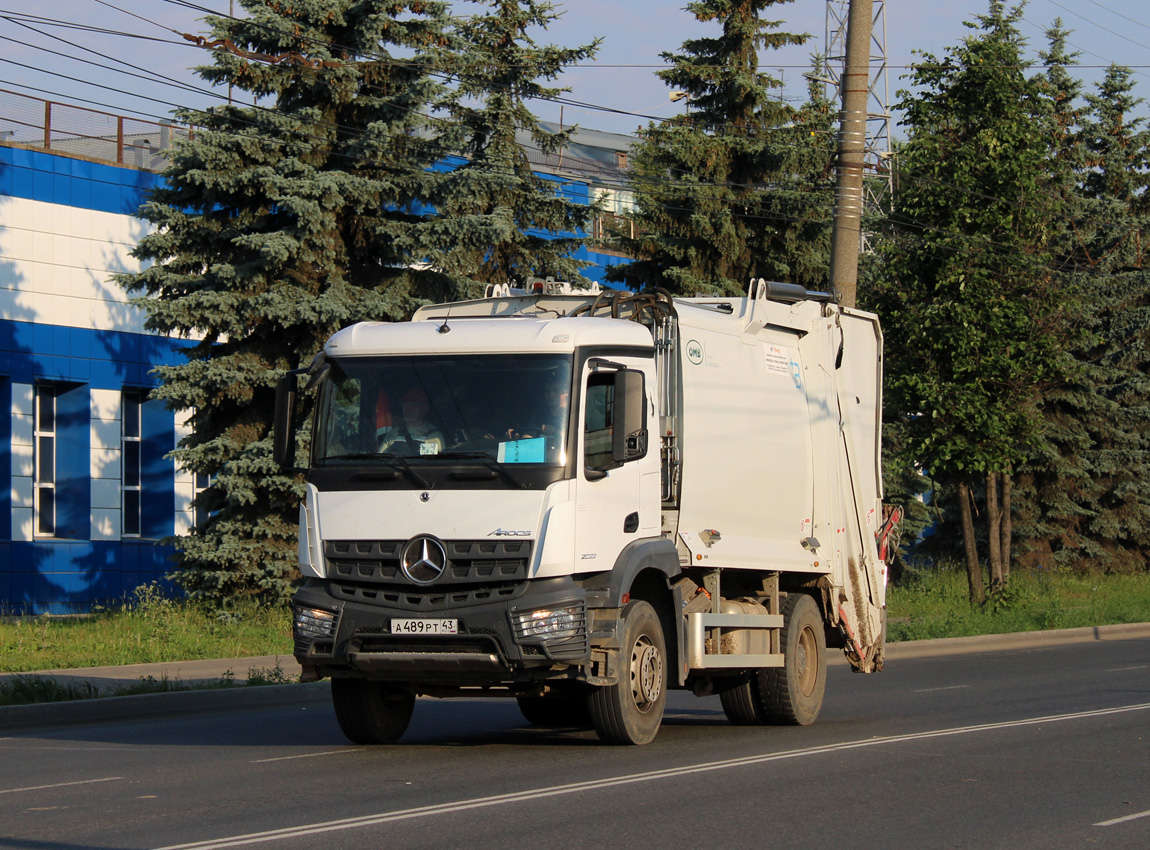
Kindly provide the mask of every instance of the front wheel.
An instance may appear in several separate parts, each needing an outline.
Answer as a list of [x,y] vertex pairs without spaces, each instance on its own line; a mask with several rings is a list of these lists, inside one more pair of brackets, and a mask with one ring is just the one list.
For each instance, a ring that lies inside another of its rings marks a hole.
[[333,678],[331,684],[333,704],[340,728],[348,739],[357,744],[390,744],[396,742],[406,730],[413,712],[415,697],[413,693],[397,689],[388,683],[354,678]]
[[655,738],[662,721],[667,689],[667,665],[665,643],[661,623],[653,607],[645,601],[637,600],[629,603],[622,612],[623,630],[620,643],[622,656],[619,680],[615,685],[597,687],[588,699],[592,723],[599,738],[606,743],[639,745],[648,743]]

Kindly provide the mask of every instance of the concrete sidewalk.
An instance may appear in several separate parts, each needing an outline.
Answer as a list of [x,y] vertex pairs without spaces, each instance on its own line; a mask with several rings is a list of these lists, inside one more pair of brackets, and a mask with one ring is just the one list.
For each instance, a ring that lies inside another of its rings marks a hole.
[[[298,677],[300,668],[293,656],[266,656],[260,657],[173,662],[112,667],[42,671],[17,674],[0,673],[0,680],[14,676],[46,676],[62,682],[87,682],[105,694],[116,685],[126,686],[148,677],[188,685],[214,685],[231,675],[234,683],[231,687],[191,690],[19,706],[0,706],[0,733],[21,729],[85,722],[134,719],[185,713],[316,703],[330,704],[330,683],[246,686],[250,671],[266,676],[278,666],[288,678]],[[1150,639],[1150,623],[1144,623],[894,643],[887,645],[886,657],[888,665],[903,660],[1014,650],[1042,649],[1061,645],[1116,640]],[[847,664],[841,653],[831,652],[830,664]]]

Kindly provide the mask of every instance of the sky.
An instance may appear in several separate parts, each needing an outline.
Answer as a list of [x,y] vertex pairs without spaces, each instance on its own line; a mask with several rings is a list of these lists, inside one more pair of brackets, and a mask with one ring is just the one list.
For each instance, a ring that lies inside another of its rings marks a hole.
[[[175,105],[206,106],[226,98],[226,91],[211,90],[189,68],[211,61],[206,51],[183,40],[181,34],[205,34],[204,9],[227,14],[230,0],[0,0],[0,123],[5,117],[4,90],[128,116],[164,119]],[[629,134],[652,118],[667,118],[689,107],[688,102],[671,102],[668,89],[654,74],[666,65],[658,54],[678,50],[685,39],[715,35],[718,27],[698,23],[684,8],[685,0],[571,0],[553,3],[562,16],[545,31],[534,33],[535,41],[573,47],[603,38],[596,59],[568,70],[559,82],[572,90],[567,97],[588,107],[539,102],[532,108],[540,119]],[[1018,27],[1034,52],[1045,47],[1044,31],[1057,16],[1072,31],[1069,48],[1081,52],[1079,76],[1089,83],[1097,82],[1110,62],[1133,67],[1138,94],[1150,98],[1150,5],[1144,0],[1029,0]],[[873,0],[885,28],[887,103],[894,104],[916,50],[940,55],[970,32],[962,23],[986,12],[989,0],[887,0]],[[782,30],[811,34],[807,45],[762,53],[759,66],[783,80],[782,96],[798,102],[804,99],[811,54],[825,52],[828,0],[797,0],[773,7],[771,17],[782,21]],[[474,10],[474,3],[455,0],[456,11]],[[832,3],[845,18],[846,2]],[[872,112],[881,108],[882,97],[872,102]],[[896,114],[891,134],[900,137]]]

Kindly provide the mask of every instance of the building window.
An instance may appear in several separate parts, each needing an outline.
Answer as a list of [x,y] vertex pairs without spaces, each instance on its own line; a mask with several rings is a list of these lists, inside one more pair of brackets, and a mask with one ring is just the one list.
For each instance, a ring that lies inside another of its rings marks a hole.
[[141,483],[142,479],[141,426],[144,392],[137,390],[127,390],[123,392],[121,417],[122,427],[122,535],[130,537],[141,536]]
[[201,473],[196,473],[194,486],[195,510],[194,522],[197,529],[202,530],[213,512],[209,511],[201,502],[204,492],[211,487],[213,476]]
[[35,390],[34,447],[34,506],[36,535],[54,536],[56,532],[56,485],[57,415],[56,405],[58,392],[55,387],[38,385]]

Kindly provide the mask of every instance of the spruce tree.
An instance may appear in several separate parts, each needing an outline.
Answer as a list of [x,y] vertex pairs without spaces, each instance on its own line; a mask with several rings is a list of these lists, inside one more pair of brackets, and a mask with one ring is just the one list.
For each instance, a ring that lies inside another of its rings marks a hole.
[[833,137],[822,135],[831,111],[818,102],[798,114],[776,94],[780,81],[758,70],[759,49],[804,44],[810,36],[779,31],[780,22],[763,20],[763,12],[790,0],[697,0],[686,7],[702,23],[717,23],[722,29],[718,36],[685,40],[679,53],[661,54],[671,67],[658,72],[661,79],[686,100],[685,114],[647,127],[632,150],[630,168],[635,199],[633,218],[638,237],[623,242],[637,262],[612,268],[609,275],[635,286],[660,286],[677,293],[737,294],[745,291],[749,278],[761,276],[825,289],[832,193],[829,167],[833,151]]
[[564,182],[535,174],[522,138],[537,152],[550,155],[565,147],[574,128],[556,134],[543,131],[526,103],[531,99],[553,98],[567,90],[548,85],[570,64],[594,56],[599,42],[572,48],[536,44],[528,28],[545,28],[558,17],[551,4],[533,0],[482,0],[491,11],[458,22],[455,51],[449,67],[453,83],[448,97],[441,106],[448,118],[440,128],[441,140],[463,159],[439,174],[427,198],[436,213],[408,233],[403,242],[413,256],[420,256],[461,284],[522,282],[533,275],[585,283],[579,271],[583,264],[570,256],[584,244],[596,206],[566,196]]
[[1040,85],[1025,75],[1024,43],[1015,25],[1022,12],[995,0],[969,27],[975,32],[939,60],[926,53],[910,75],[919,92],[902,94],[908,138],[901,152],[900,190],[891,219],[893,235],[885,272],[870,295],[870,304],[883,316],[886,341],[886,401],[890,412],[901,417],[908,461],[923,465],[945,489],[957,492],[972,601],[982,602],[984,587],[970,501],[980,492],[986,501],[986,542],[992,590],[1002,586],[1010,556],[1010,496],[1013,471],[1042,443],[1038,399],[1062,367],[1063,295],[1051,270],[1051,232],[1063,207],[1051,188],[1048,114]]
[[179,110],[178,118],[195,128],[193,139],[175,149],[164,182],[139,213],[154,228],[133,253],[147,268],[118,278],[147,313],[146,327],[158,333],[192,337],[186,363],[157,369],[162,385],[154,394],[176,411],[190,411],[193,431],[172,454],[179,466],[213,480],[195,504],[211,518],[174,542],[179,550],[176,578],[190,595],[224,605],[240,595],[279,600],[289,593],[296,574],[296,524],[303,483],[272,464],[269,431],[277,376],[308,361],[329,334],[358,319],[402,319],[422,297],[443,291],[446,279],[414,268],[400,242],[418,218],[416,203],[426,190],[427,167],[442,155],[422,128],[429,105],[440,96],[441,86],[429,76],[438,50],[445,45],[446,6],[432,0],[313,0],[239,0],[246,17],[207,17],[215,47],[212,64],[195,70],[207,81],[249,95],[258,105]]
[[1150,136],[1145,119],[1134,114],[1143,101],[1134,95],[1132,73],[1127,67],[1111,66],[1095,94],[1086,96],[1091,111],[1084,123],[1083,136],[1091,160],[1083,182],[1083,194],[1092,205],[1089,235],[1081,249],[1091,274],[1084,299],[1091,332],[1090,343],[1080,351],[1092,388],[1105,400],[1083,420],[1092,444],[1086,455],[1095,494],[1081,532],[1080,565],[1111,570],[1144,569],[1150,562],[1150,292],[1146,238],[1150,231]]

